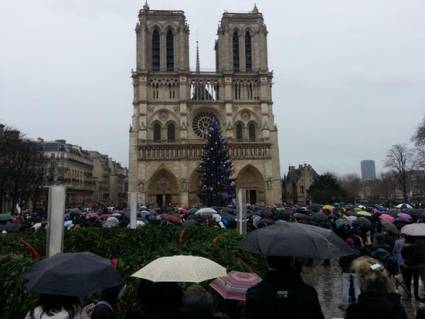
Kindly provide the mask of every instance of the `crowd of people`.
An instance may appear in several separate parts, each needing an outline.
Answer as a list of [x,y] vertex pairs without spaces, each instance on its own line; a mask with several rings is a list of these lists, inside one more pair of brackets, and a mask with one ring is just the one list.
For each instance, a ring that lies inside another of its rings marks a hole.
[[[376,206],[369,207],[349,205],[343,206],[313,205],[307,206],[275,207],[249,206],[247,214],[249,231],[265,227],[280,220],[310,224],[333,230],[352,248],[353,254],[339,258],[338,263],[341,270],[342,287],[340,305],[347,319],[366,318],[405,319],[407,315],[400,301],[401,297],[408,299],[413,298],[420,302],[425,301],[421,288],[425,282],[425,235],[413,236],[401,232],[402,226],[424,222],[425,211],[404,206],[391,208]],[[27,319],[62,318],[118,318],[118,314],[127,318],[227,318],[231,319],[248,318],[324,318],[316,290],[304,283],[301,274],[302,267],[311,264],[311,260],[288,257],[268,257],[269,270],[260,283],[248,289],[246,293],[246,301],[227,300],[214,295],[202,286],[192,285],[185,289],[177,283],[157,283],[141,280],[138,291],[138,299],[126,309],[119,308],[119,297],[125,289],[125,284],[102,291],[99,302],[83,307],[78,298],[61,296],[41,295],[37,303],[27,314]],[[235,228],[238,220],[235,208],[230,206],[223,208],[153,208],[141,207],[137,215],[138,225],[171,223],[178,225],[189,225],[204,224],[224,228]],[[65,227],[69,229],[88,226],[111,227],[127,227],[129,220],[128,213],[113,211],[99,213],[71,210],[66,212]],[[425,318],[425,309],[418,309],[417,319]],[[45,223],[42,217],[24,229],[30,230],[36,223]],[[7,223],[33,219],[21,216]],[[330,261],[324,260],[324,266],[328,265]]]

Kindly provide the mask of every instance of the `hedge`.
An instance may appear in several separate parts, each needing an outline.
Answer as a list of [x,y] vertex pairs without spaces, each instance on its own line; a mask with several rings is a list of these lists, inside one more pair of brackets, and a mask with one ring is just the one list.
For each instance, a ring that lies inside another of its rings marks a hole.
[[[135,298],[137,279],[129,278],[131,274],[158,257],[181,254],[188,254],[206,257],[224,266],[229,270],[252,271],[263,274],[266,268],[264,260],[260,258],[237,249],[237,244],[241,238],[235,231],[203,226],[195,226],[186,228],[170,225],[149,225],[135,230],[120,228],[103,229],[99,228],[81,228],[65,232],[64,247],[65,252],[90,251],[106,258],[119,258],[119,271],[127,281],[128,289],[122,301],[124,307]],[[35,233],[19,233],[0,235],[0,317],[5,319],[25,317],[25,313],[31,306],[33,297],[25,292],[19,279],[19,275],[23,269],[34,262],[32,251],[25,245],[30,244],[43,255],[45,254],[46,233],[42,232]]]

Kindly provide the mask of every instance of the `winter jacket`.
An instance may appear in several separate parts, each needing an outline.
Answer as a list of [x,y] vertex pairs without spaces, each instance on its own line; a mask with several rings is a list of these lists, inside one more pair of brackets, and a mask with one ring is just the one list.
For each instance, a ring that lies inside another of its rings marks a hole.
[[357,258],[360,256],[360,252],[357,250],[355,250],[355,253],[351,255],[339,258],[338,262],[341,269],[343,273],[351,273],[355,272],[352,270],[352,262]]
[[406,313],[400,302],[400,296],[395,293],[383,294],[385,293],[360,293],[357,303],[350,305],[347,310],[345,319],[407,319]]
[[417,266],[421,267],[425,267],[425,239],[416,239],[412,247],[413,251],[412,252],[411,261],[410,259],[411,264]]
[[302,279],[299,273],[289,271],[284,273],[279,273],[271,270],[259,284],[247,290],[245,307],[243,311],[244,318],[253,319],[312,319],[324,319],[321,309],[316,290],[312,287],[305,284]]

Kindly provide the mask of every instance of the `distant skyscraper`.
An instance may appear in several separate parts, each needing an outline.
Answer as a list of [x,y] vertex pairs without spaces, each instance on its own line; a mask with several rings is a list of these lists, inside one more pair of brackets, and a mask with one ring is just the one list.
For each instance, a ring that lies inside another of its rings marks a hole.
[[361,171],[362,179],[365,180],[372,180],[376,179],[376,175],[375,162],[374,160],[365,160],[361,161]]

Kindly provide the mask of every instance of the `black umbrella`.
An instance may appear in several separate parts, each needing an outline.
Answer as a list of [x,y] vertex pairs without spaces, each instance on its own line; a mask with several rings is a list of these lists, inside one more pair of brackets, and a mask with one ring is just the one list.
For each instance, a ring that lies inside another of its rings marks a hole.
[[425,217],[425,209],[409,209],[411,210],[407,210],[406,213],[412,216],[417,218],[421,218]]
[[63,295],[69,296],[84,297],[96,292],[122,284],[122,280],[119,274],[114,268],[110,260],[96,255],[89,252],[84,252],[80,253],[59,253],[51,257],[41,260],[25,270],[22,275],[23,281],[28,291],[40,294]]
[[310,225],[296,223],[280,222],[280,221],[272,225],[256,230],[248,234],[246,238],[239,243],[239,248],[253,253],[265,256],[288,256],[321,259],[326,259],[349,255],[355,253],[343,240],[330,230]]
[[18,232],[22,227],[22,225],[21,224],[11,223],[7,223],[4,225],[0,225],[0,231],[14,232]]
[[295,219],[300,220],[310,221],[312,218],[311,216],[301,213],[296,213],[293,215]]
[[325,222],[329,221],[329,219],[327,215],[325,213],[321,212],[315,212],[317,213],[313,213],[311,217],[314,221],[321,222]]
[[358,217],[353,223],[353,225],[358,227],[362,230],[364,231],[368,231],[369,230],[371,226],[371,222],[366,218],[364,217]]

